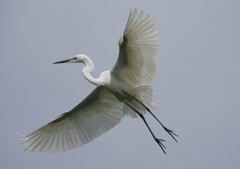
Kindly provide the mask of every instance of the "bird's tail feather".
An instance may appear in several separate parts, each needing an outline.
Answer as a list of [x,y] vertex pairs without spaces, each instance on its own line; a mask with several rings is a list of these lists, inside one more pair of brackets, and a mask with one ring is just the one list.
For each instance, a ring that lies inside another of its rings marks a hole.
[[[146,111],[146,107],[150,109],[152,104],[152,90],[151,86],[147,85],[148,86],[139,86],[134,89],[134,94],[133,98],[129,101],[128,100],[128,104],[129,104],[136,109],[139,113],[144,114]],[[126,104],[124,106],[124,111],[123,109],[124,115],[126,115],[135,118],[139,117],[138,116],[135,111]]]

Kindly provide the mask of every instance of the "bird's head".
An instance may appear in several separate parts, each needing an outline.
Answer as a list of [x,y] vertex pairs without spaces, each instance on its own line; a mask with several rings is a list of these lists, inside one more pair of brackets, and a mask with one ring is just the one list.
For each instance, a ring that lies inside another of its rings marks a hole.
[[68,63],[84,63],[84,59],[85,60],[87,56],[83,54],[80,54],[76,55],[73,57],[69,59],[67,59],[60,61],[54,62],[53,64]]

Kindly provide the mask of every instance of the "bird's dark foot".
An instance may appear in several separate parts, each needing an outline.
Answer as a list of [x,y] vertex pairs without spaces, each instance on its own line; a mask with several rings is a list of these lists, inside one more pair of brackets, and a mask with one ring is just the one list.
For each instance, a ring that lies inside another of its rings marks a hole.
[[165,150],[166,148],[163,143],[164,142],[166,141],[162,139],[155,138],[155,140],[158,144],[164,153],[165,155],[166,153],[166,151]]
[[163,127],[166,132],[177,142],[178,142],[176,138],[174,136],[178,137],[178,135],[174,133],[174,131],[169,129],[164,126],[165,127]]

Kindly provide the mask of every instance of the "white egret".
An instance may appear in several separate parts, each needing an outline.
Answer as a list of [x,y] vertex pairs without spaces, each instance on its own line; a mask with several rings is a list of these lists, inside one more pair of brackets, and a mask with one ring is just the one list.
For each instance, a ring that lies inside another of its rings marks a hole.
[[142,11],[139,14],[136,9],[130,11],[128,21],[123,35],[119,41],[119,55],[116,63],[112,70],[102,72],[99,78],[95,78],[91,75],[94,68],[94,63],[89,57],[83,54],[79,54],[70,59],[57,62],[53,64],[66,63],[83,63],[85,66],[82,71],[85,78],[91,83],[97,86],[95,90],[74,108],[67,112],[60,114],[56,119],[27,135],[23,136],[26,146],[26,150],[30,151],[45,152],[59,152],[68,150],[87,143],[114,127],[126,115],[133,117],[140,117],[146,125],[154,139],[165,153],[165,147],[162,142],[165,140],[157,138],[153,133],[143,115],[147,111],[152,115],[171,136],[176,141],[174,136],[178,136],[174,132],[163,125],[150,110],[152,99],[152,93],[151,86],[156,70],[156,60],[158,55],[159,39],[155,26],[154,20]]

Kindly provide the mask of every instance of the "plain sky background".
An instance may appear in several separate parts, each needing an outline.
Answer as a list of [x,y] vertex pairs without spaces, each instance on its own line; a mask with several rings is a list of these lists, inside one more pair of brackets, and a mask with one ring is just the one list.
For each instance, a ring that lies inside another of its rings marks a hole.
[[[210,169],[214,168],[223,169],[227,168],[236,169],[240,167],[239,157],[240,151],[240,62],[240,1],[236,0],[158,0],[135,1],[123,0],[119,1],[45,0],[0,0],[0,7],[0,107],[0,132],[1,136],[0,153],[0,169],[55,169],[98,168],[111,169],[134,168],[143,169],[147,168]],[[130,8],[141,9],[148,13],[155,19],[160,38],[160,51],[156,79],[153,84],[154,96],[154,102],[158,105],[158,109],[154,111],[164,124],[180,135],[178,144],[174,142],[150,116],[146,116],[156,135],[166,140],[167,155],[165,155],[154,141],[141,119],[124,118],[121,123],[111,130],[88,144],[73,150],[62,153],[36,153],[26,152],[17,133],[29,133],[47,122],[57,114],[69,110],[88,95],[96,87],[86,82],[81,73],[83,65],[78,64],[52,65],[53,62],[68,58],[79,53],[84,53],[90,56],[95,63],[96,69],[93,75],[98,76],[103,70],[111,69],[117,59],[118,51],[118,41],[125,27]]]

